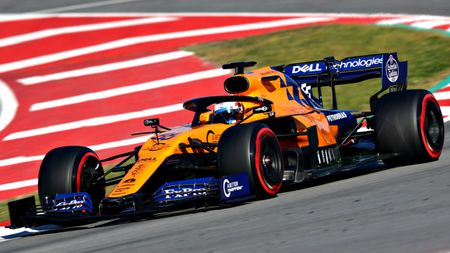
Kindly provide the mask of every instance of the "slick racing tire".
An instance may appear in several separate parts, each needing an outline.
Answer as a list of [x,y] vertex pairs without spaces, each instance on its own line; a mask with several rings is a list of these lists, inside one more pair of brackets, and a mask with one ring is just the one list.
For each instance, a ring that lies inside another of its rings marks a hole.
[[227,176],[244,172],[248,174],[251,193],[260,198],[274,197],[279,191],[281,187],[283,178],[283,160],[280,145],[274,133],[266,125],[259,123],[253,123],[249,124],[237,125],[226,130],[222,135],[219,141],[218,160],[218,166],[221,176]]
[[393,166],[432,161],[438,159],[442,150],[444,139],[444,127],[443,120],[439,105],[433,95],[428,90],[406,90],[386,94],[376,103],[375,122],[376,143],[378,151],[382,154],[396,154],[396,156],[387,158],[382,161],[388,166]]
[[68,146],[54,149],[47,153],[42,162],[39,172],[38,185],[39,197],[42,205],[45,206],[47,202],[53,200],[57,193],[87,192],[90,196],[94,204],[94,207],[97,208],[100,201],[105,195],[105,182],[103,177],[104,173],[102,166],[95,152],[88,148],[77,146]]

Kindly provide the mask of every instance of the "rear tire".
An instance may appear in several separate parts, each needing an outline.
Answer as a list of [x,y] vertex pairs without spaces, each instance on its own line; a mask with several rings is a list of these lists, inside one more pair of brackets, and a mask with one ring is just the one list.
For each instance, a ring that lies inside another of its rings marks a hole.
[[407,90],[398,92],[389,93],[385,95],[377,102],[375,116],[375,125],[376,139],[378,151],[382,154],[397,154],[397,156],[387,158],[383,160],[386,165],[393,166],[432,161],[438,159],[442,150],[444,139],[444,127],[443,120],[439,105],[433,95],[428,90]]
[[237,125],[226,130],[222,135],[219,142],[218,165],[221,176],[227,176],[243,172],[247,172],[249,179],[250,189],[253,194],[260,198],[273,197],[278,193],[281,187],[283,179],[283,160],[280,145],[274,133],[266,125],[259,123],[250,123],[252,124]]
[[99,203],[105,196],[105,183],[104,179],[99,181],[96,180],[103,176],[104,172],[101,164],[95,152],[88,148],[76,146],[68,146],[54,149],[47,153],[43,160],[39,171],[38,188],[41,204],[44,206],[46,202],[54,199],[57,193],[87,192],[93,201],[95,209]]

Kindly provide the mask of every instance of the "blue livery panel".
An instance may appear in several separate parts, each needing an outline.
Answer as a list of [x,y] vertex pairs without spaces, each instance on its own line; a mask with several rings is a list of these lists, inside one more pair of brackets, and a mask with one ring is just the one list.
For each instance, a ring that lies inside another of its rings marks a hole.
[[93,202],[90,197],[88,193],[84,192],[77,192],[75,193],[70,193],[56,194],[54,202],[51,208],[47,213],[88,213],[90,214],[94,212]]
[[397,57],[397,53],[393,53],[391,54],[384,54],[383,60],[382,75],[382,88],[385,89],[389,88],[391,86],[397,85],[402,86],[407,84],[408,65],[407,62],[402,62],[398,61]]
[[209,191],[217,187],[217,180],[212,177],[206,177],[208,178],[203,178],[170,182],[163,185],[155,192],[153,196],[153,200],[157,202],[162,202],[183,200],[202,197],[207,196]]
[[[284,73],[295,80],[299,84],[305,83],[309,85],[317,85],[321,80],[329,83],[319,85],[329,85],[330,80],[337,85],[341,84],[352,83],[372,78],[381,77],[382,81],[382,88],[386,89],[392,86],[405,86],[407,82],[407,62],[400,62],[397,57],[397,53],[387,53],[383,54],[348,57],[341,60],[334,60],[328,63],[324,60],[290,64],[285,66]],[[325,78],[330,75],[332,78]]]
[[186,201],[214,196],[219,197],[222,202],[224,202],[250,196],[250,188],[247,173],[242,173],[229,176],[225,176],[219,179],[212,177],[193,179],[166,183],[159,188],[153,195],[153,201],[160,203],[164,203],[180,201]]
[[242,198],[246,197],[250,195],[250,189],[249,180],[246,172],[234,175],[221,178],[219,183],[221,196],[221,201],[227,201],[235,199]]

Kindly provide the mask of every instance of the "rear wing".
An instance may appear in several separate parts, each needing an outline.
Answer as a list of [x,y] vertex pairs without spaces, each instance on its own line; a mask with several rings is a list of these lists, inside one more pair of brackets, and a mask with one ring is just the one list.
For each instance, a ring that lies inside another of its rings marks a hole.
[[402,62],[398,60],[397,53],[393,53],[388,53],[348,57],[341,60],[337,60],[333,57],[328,57],[322,60],[290,64],[285,66],[283,71],[285,75],[289,76],[299,84],[304,84],[318,88],[319,98],[321,106],[322,104],[321,86],[330,86],[332,90],[333,109],[337,109],[337,100],[334,86],[337,85],[355,83],[374,78],[381,78],[381,90],[375,94],[370,99],[371,109],[372,111],[379,94],[388,89],[397,91],[406,89],[407,85],[407,62]]
[[327,86],[352,83],[358,82],[373,78],[382,78],[381,85],[383,90],[393,86],[402,87],[406,88],[407,82],[407,62],[402,62],[398,60],[397,53],[386,53],[380,54],[348,57],[341,60],[337,60],[332,57],[328,57],[323,60],[290,64],[285,66],[284,73],[300,83],[305,83],[314,87],[319,85],[322,86]]

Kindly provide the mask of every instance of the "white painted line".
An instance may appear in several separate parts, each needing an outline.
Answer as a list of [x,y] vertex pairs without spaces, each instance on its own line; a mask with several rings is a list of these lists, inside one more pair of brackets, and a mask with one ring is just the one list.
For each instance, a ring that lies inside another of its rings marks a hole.
[[126,86],[95,92],[69,97],[48,101],[37,103],[32,105],[29,111],[35,111],[80,103],[114,97],[153,89],[175,85],[211,78],[227,75],[231,72],[227,70],[219,69],[214,69],[182,75],[168,78],[149,82]]
[[182,51],[173,52],[155,55],[150,56],[131,60],[118,62],[96,66],[62,72],[46,75],[40,76],[36,76],[20,79],[17,81],[25,85],[31,85],[51,81],[59,80],[76,77],[89,75],[102,73],[134,67],[167,61],[181,58],[184,57],[191,56],[194,54],[192,52]]
[[9,158],[1,160],[0,161],[0,167],[8,166],[18,164],[30,162],[39,161],[43,159],[44,157],[44,155],[38,155],[36,156],[21,156]]
[[412,24],[411,25],[411,26],[425,29],[429,29],[443,25],[447,25],[450,24],[450,19],[446,19],[448,20],[436,20],[428,21],[416,22]]
[[[265,12],[195,12],[128,12],[88,12],[90,13],[82,12],[72,12],[68,13],[37,13],[15,14],[0,14],[0,21],[2,18],[23,17],[25,16],[30,17],[46,18],[51,17],[115,17],[158,16],[175,16],[184,17],[182,16],[193,17],[203,16],[208,17],[224,17],[222,16],[241,17],[245,16],[254,17],[281,17],[304,16],[315,17],[319,16],[336,17],[359,17],[363,18],[370,17],[393,18],[416,17],[420,15],[384,13],[337,13],[305,12],[279,12],[275,13]],[[429,15],[431,17],[445,18],[445,16]]]
[[12,22],[24,20],[36,19],[49,18],[49,16],[38,15],[20,14],[0,14],[0,22]]
[[175,105],[163,106],[164,107],[146,109],[141,111],[132,112],[114,115],[104,116],[87,119],[76,121],[60,124],[34,129],[16,132],[8,135],[3,139],[5,141],[24,138],[41,135],[82,128],[83,127],[89,127],[102,125],[125,121],[132,119],[140,118],[163,114],[174,112],[178,111],[183,110],[182,104],[173,104]]
[[11,122],[14,118],[16,114],[18,106],[18,103],[16,98],[13,92],[8,86],[7,84],[0,80],[0,109],[1,107],[0,114],[0,131],[1,131],[7,127]]
[[27,228],[23,227],[24,228],[11,229],[3,227],[0,227],[0,242],[4,242],[13,239],[21,237],[29,236],[33,234],[45,232],[55,230],[62,227],[56,225],[50,224],[52,225],[45,225],[31,228]]
[[16,189],[25,187],[37,185],[38,183],[38,179],[29,179],[31,180],[20,181],[11,183],[3,184],[0,185],[0,191],[4,191]]
[[98,151],[108,149],[127,146],[138,144],[141,144],[148,140],[153,134],[151,135],[147,135],[133,138],[122,140],[111,142],[100,144],[89,146],[92,150]]
[[450,99],[450,91],[446,91],[442,92],[437,92],[433,93],[434,97],[438,100],[445,100]]
[[[151,17],[160,16],[158,17],[165,16],[163,17],[171,16],[170,14],[164,15],[159,15],[159,13],[154,13],[157,15],[153,15],[153,13],[18,13],[14,14],[0,14],[0,22],[12,22],[26,20],[36,19],[55,18],[72,18],[89,17],[93,18],[116,17],[135,17],[133,18],[142,17]],[[175,16],[181,16],[176,14]]]
[[92,31],[111,29],[125,27],[156,23],[167,22],[176,20],[179,18],[167,17],[152,17],[150,18],[144,18],[128,20],[124,20],[111,22],[83,25],[46,29],[33,32],[0,39],[0,47],[9,46],[26,42],[45,38],[53,36],[76,33]]
[[441,106],[440,108],[443,116],[449,116],[450,114],[450,106]]
[[[151,136],[152,135],[147,135],[143,136],[127,139],[116,141],[88,146],[93,150],[97,151],[115,148],[119,147],[123,147],[132,145],[141,144],[148,140]],[[22,156],[9,158],[1,160],[0,161],[0,167],[2,167],[19,164],[43,160],[44,156],[45,155],[36,155],[34,156]]]
[[[212,13],[200,12],[179,12],[175,13],[171,12],[126,12],[128,13],[120,12],[80,13],[74,12],[68,13],[37,13],[15,14],[0,14],[0,22],[5,21],[13,21],[27,19],[62,17],[62,18],[69,17],[138,17],[161,16],[190,17],[296,17],[344,17],[367,18],[383,18],[387,19],[417,17],[423,17],[424,15],[398,14],[388,13],[323,13],[317,12],[313,13],[309,12],[281,12],[277,13],[257,12],[216,12]],[[432,19],[449,18],[445,16],[428,15],[424,16]]]
[[377,22],[377,24],[382,25],[390,25],[403,24],[413,22],[429,20],[433,20],[444,19],[445,17],[421,15],[422,16],[413,16],[396,18],[388,19]]
[[111,5],[126,3],[130,2],[141,1],[139,0],[106,0],[108,1],[90,2],[92,3],[80,4],[72,5],[55,8],[45,9],[43,10],[33,11],[30,13],[40,13],[59,12],[75,10],[91,8],[96,7]]
[[134,37],[126,38],[95,45],[42,56],[17,61],[3,64],[0,65],[0,73],[21,69],[62,60],[83,55],[134,45],[144,43],[167,40],[184,38],[219,34],[244,31],[264,29],[278,27],[328,21],[335,19],[330,17],[309,17],[305,18],[300,18],[286,19],[274,21],[260,22],[238,25],[199,29],[185,31]]

